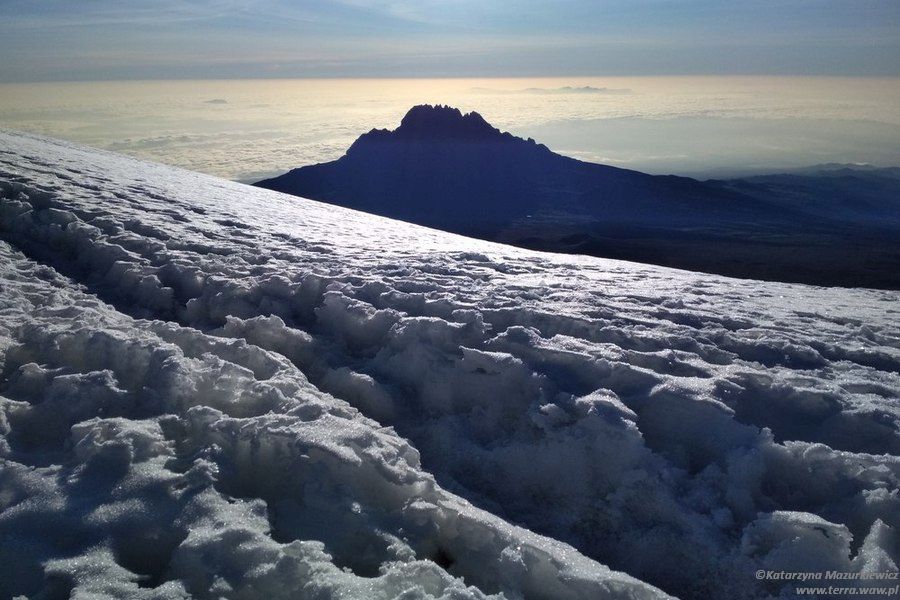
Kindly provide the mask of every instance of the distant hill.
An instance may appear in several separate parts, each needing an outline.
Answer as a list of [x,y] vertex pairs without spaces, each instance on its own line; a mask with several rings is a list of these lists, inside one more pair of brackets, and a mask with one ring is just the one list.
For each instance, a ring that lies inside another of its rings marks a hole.
[[843,165],[824,165],[816,172],[725,180],[700,181],[683,177],[654,175],[576,160],[552,152],[546,146],[499,131],[475,112],[464,114],[454,107],[421,105],[411,108],[396,130],[373,130],[359,137],[340,160],[298,168],[278,177],[258,182],[258,186],[450,231],[538,249],[626,259],[736,276],[832,285],[900,288],[900,181],[892,171],[854,171]]

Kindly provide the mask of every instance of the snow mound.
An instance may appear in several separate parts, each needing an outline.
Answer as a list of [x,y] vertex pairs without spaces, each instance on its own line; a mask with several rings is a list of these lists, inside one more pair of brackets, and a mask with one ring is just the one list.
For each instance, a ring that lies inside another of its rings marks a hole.
[[541,254],[478,241],[29,135],[0,135],[0,596],[162,598],[657,598],[756,598],[793,593],[792,582],[755,579],[757,569],[858,572],[895,570],[900,556],[900,307],[897,292],[831,289],[731,279],[609,260]]

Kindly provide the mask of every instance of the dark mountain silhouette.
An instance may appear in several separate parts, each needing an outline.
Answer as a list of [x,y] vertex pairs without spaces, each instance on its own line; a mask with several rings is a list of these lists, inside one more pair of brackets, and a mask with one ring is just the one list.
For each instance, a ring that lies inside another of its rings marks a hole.
[[396,130],[373,130],[359,137],[339,160],[295,169],[279,177],[257,182],[258,186],[454,232],[539,249],[628,259],[729,275],[824,284],[900,288],[899,199],[900,179],[880,176],[877,184],[858,179],[866,190],[854,195],[853,175],[790,175],[707,182],[677,176],[657,176],[578,160],[553,153],[546,146],[499,131],[474,112],[463,114],[456,108],[428,105],[412,107]]

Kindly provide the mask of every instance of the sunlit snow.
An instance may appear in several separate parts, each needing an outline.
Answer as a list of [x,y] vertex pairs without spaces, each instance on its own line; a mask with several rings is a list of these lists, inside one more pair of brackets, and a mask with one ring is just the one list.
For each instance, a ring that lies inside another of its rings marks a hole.
[[544,254],[483,242],[43,138],[0,133],[0,595],[148,598],[658,598],[759,598],[792,591],[791,582],[755,579],[757,569],[796,571],[893,571],[900,557],[900,304],[897,292],[839,289],[739,280],[610,260]]

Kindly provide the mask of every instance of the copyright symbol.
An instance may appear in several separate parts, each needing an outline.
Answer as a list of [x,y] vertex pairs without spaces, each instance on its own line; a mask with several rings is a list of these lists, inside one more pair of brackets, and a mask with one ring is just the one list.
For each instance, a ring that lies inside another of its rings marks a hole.
[[757,580],[761,580],[765,578],[765,571],[763,570],[758,570],[755,575]]

